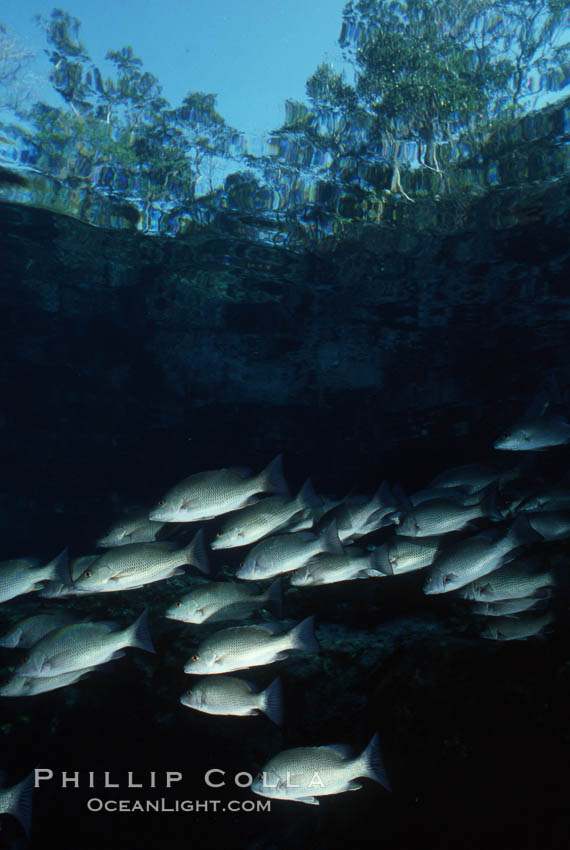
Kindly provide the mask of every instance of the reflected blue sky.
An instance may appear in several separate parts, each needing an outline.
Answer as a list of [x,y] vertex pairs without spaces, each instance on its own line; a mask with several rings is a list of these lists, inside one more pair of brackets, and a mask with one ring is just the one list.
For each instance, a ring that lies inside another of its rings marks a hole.
[[[338,42],[344,0],[207,0],[64,0],[59,7],[82,20],[81,37],[93,60],[103,68],[106,50],[131,45],[147,69],[159,78],[165,96],[176,106],[189,90],[217,93],[219,110],[228,123],[248,134],[252,140],[281,125],[284,118],[284,101],[288,98],[304,100],[305,82],[320,62],[327,61],[339,69],[343,64]],[[0,22],[38,52],[37,72],[46,76],[50,67],[42,52],[45,46],[44,35],[31,18],[37,13],[48,16],[56,4],[39,0],[4,0],[0,12]],[[48,86],[40,93],[44,100],[50,95]]]

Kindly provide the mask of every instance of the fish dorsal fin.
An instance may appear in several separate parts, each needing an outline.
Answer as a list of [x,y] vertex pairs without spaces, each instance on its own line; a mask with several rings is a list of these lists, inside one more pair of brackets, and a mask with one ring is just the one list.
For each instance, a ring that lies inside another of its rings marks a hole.
[[344,744],[333,744],[319,748],[322,749],[329,750],[335,753],[345,760],[349,760],[353,755],[353,749],[350,745]]
[[[101,626],[107,628],[113,632],[119,631],[123,628],[118,622],[110,620],[99,620],[92,624],[94,625]],[[89,620],[84,620],[83,623],[90,624]],[[74,624],[70,624],[71,626],[76,625]]]
[[552,424],[553,423],[566,426],[569,426],[568,418],[560,414],[556,414],[548,418]]
[[387,481],[384,479],[371,499],[371,504],[377,504],[382,507],[392,505],[394,501],[394,497]]
[[256,628],[267,632],[272,635],[278,634],[282,634],[282,627],[280,623],[267,622],[265,623],[258,623],[254,624],[250,627],[244,627],[247,628]]
[[251,468],[245,467],[230,467],[227,471],[238,476],[243,479],[251,478],[252,472]]
[[396,483],[392,488],[392,493],[398,503],[395,507],[400,507],[400,509],[408,510],[412,509],[413,505],[400,484]]

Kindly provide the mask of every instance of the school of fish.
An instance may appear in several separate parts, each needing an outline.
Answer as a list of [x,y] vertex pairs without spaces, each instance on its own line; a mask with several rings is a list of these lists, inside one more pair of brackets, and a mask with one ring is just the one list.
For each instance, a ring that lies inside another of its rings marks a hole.
[[[198,472],[169,488],[154,507],[139,507],[123,516],[96,542],[100,553],[70,558],[66,549],[44,566],[37,558],[25,557],[0,563],[0,604],[34,591],[41,600],[37,614],[13,624],[0,639],[0,647],[26,649],[9,680],[0,687],[0,697],[28,696],[69,686],[133,648],[154,652],[146,610],[129,624],[77,618],[70,601],[54,611],[52,601],[100,593],[130,591],[186,573],[190,566],[206,577],[192,581],[187,592],[173,599],[163,616],[182,624],[221,624],[202,639],[184,665],[184,672],[194,677],[179,701],[186,707],[209,714],[244,716],[263,713],[277,726],[283,723],[283,689],[279,675],[262,691],[235,673],[280,662],[296,652],[319,653],[313,615],[286,629],[281,625],[283,581],[297,588],[357,580],[397,581],[400,574],[423,570],[425,596],[451,593],[470,604],[482,638],[500,641],[521,640],[540,635],[555,621],[550,603],[558,578],[548,559],[550,544],[570,539],[570,482],[529,484],[525,462],[506,471],[474,463],[444,471],[420,491],[409,495],[384,481],[372,496],[352,495],[340,500],[316,494],[309,479],[294,496],[285,482],[280,454],[259,474],[240,468]],[[368,778],[390,790],[376,731],[359,756],[344,745],[296,748],[276,753],[258,774],[250,789],[261,796],[316,805],[320,796],[360,789],[359,779]],[[541,415],[522,420],[495,440],[495,451],[535,453],[570,443],[570,424],[544,410]],[[195,530],[190,542],[178,543],[189,523],[215,521],[211,549],[239,550],[232,580],[211,578],[205,528]],[[14,786],[0,789],[0,812],[15,816],[29,836],[33,773]]]

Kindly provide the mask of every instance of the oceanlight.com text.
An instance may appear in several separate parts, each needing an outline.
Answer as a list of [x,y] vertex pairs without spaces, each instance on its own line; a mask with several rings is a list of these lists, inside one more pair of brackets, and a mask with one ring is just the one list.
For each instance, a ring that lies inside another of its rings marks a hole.
[[149,800],[131,800],[91,798],[87,802],[86,807],[89,812],[130,813],[147,813],[151,812],[170,813],[180,812],[194,814],[220,812],[239,812],[254,813],[271,811],[271,800],[232,800],[224,802],[220,800],[168,800],[164,798]]

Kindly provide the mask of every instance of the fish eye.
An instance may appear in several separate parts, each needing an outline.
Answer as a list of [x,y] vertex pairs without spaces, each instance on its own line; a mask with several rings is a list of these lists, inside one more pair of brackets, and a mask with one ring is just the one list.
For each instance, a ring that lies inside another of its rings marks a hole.
[[192,662],[197,662],[199,660],[199,656],[196,654],[195,653],[192,657]]
[[241,561],[240,564],[240,568],[243,568],[245,565],[245,561]]
[[179,600],[175,602],[175,606],[177,607],[181,607],[182,606],[182,602]]
[[165,505],[165,501],[161,499],[161,500],[158,501],[157,504],[158,507],[161,507]]
[[89,578],[92,576],[92,572],[89,570],[85,570],[84,574],[83,575],[84,578]]
[[425,583],[428,584],[432,581],[432,577],[431,576],[427,576],[425,580]]
[[221,538],[223,533],[220,531],[219,530],[216,534],[216,536],[217,538]]

